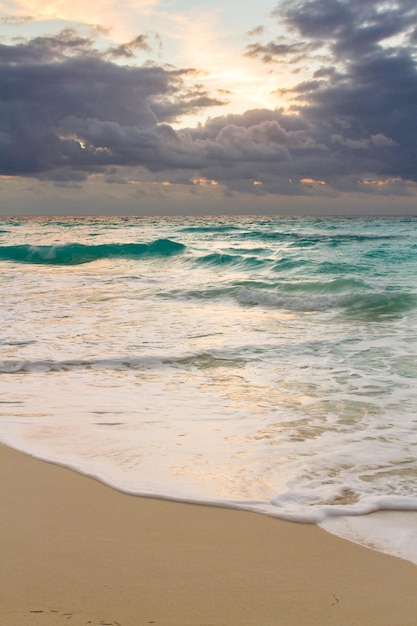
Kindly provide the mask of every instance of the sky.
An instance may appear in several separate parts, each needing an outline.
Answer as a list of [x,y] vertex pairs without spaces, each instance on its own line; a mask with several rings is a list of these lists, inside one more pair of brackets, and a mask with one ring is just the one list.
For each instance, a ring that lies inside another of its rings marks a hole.
[[228,1],[143,0],[0,0],[0,214],[218,215],[222,214],[417,215],[417,4],[415,0],[235,0]]

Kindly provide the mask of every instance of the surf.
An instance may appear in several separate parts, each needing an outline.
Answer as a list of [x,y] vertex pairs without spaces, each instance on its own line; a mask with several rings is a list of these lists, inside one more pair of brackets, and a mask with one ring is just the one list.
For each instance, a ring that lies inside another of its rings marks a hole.
[[119,243],[90,245],[79,243],[72,243],[57,245],[29,245],[25,244],[0,247],[0,260],[18,263],[52,265],[79,265],[105,259],[118,258],[137,259],[145,257],[165,257],[182,253],[185,249],[185,245],[168,239],[158,239],[149,243]]

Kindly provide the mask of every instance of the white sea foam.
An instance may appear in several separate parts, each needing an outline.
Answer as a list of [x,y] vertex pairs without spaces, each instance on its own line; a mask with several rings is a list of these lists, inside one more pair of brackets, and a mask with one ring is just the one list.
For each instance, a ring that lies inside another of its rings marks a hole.
[[385,510],[367,515],[357,516],[344,516],[328,519],[320,524],[325,530],[349,540],[403,559],[411,561],[417,565],[417,512],[403,511],[389,511]]

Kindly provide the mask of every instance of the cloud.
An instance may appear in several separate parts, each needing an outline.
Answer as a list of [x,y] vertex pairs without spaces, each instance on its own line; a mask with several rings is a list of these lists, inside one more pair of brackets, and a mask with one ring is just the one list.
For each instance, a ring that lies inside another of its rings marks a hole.
[[322,167],[321,176],[367,171],[415,180],[417,171],[417,133],[414,121],[417,113],[417,81],[416,52],[417,6],[414,0],[398,0],[394,2],[353,0],[282,0],[274,12],[274,17],[287,31],[287,36],[272,42],[253,44],[247,48],[247,53],[267,63],[271,61],[297,63],[311,78],[280,92],[293,100],[292,111],[309,125],[312,139],[326,146],[329,159],[320,160]]
[[257,36],[263,35],[265,32],[265,27],[261,25],[257,25],[259,26],[255,27],[249,31],[248,31],[247,35],[248,37]]
[[[280,69],[282,62],[303,70],[303,80],[289,89],[276,90],[290,101],[287,110],[259,108],[241,113],[215,117],[188,129],[173,124],[184,116],[221,105],[224,101],[204,88],[204,74],[194,70],[152,65],[123,65],[137,49],[146,49],[150,40],[140,34],[125,44],[98,52],[93,38],[68,29],[55,37],[44,37],[0,47],[0,68],[3,86],[0,97],[0,174],[47,178],[61,184],[80,184],[93,173],[99,173],[111,184],[127,182],[122,168],[136,168],[150,180],[204,188],[210,185],[192,181],[214,181],[230,193],[330,196],[347,190],[371,194],[395,194],[414,193],[417,180],[417,79],[416,56],[417,8],[414,0],[398,0],[388,3],[376,0],[283,0],[274,11],[274,17],[288,32],[276,40],[252,43],[245,52],[252,57]],[[264,37],[267,29],[255,28],[252,37]]]
[[34,66],[38,64],[57,62],[74,55],[79,55],[88,53],[93,55],[93,45],[94,41],[92,38],[80,36],[75,29],[67,28],[60,32],[58,35],[37,37],[29,41],[18,42],[16,45],[8,45],[0,44],[0,62],[2,67],[13,66],[22,66],[26,63],[29,66]]
[[[100,52],[95,48],[93,39],[80,36],[72,29],[67,29],[55,37],[40,37],[13,45],[0,45],[0,66],[2,86],[0,98],[0,172],[4,174],[46,176],[55,177],[54,170],[97,168],[107,165],[142,164],[159,169],[167,161],[163,157],[158,165],[163,143],[169,144],[171,139],[166,128],[160,125],[174,120],[182,114],[222,103],[219,99],[213,98],[200,86],[189,87],[184,82],[194,75],[194,71],[148,65],[139,67],[117,64],[108,60],[106,51]],[[136,44],[145,45],[147,41],[136,38]],[[79,173],[73,175],[79,181]]]
[[257,43],[248,45],[246,49],[246,56],[254,58],[259,57],[264,63],[281,62],[285,60],[291,63],[296,63],[308,53],[319,47],[315,44],[303,42],[288,42],[284,40],[274,42],[270,42],[264,45]]
[[306,37],[310,41],[321,42],[322,46],[329,48],[336,59],[348,60],[355,57],[359,58],[365,54],[380,53],[380,44],[393,37],[407,33],[416,20],[417,8],[413,0],[397,0],[389,3],[382,0],[316,0],[310,2],[304,0],[283,0],[275,11],[275,16],[284,23],[290,31],[298,36]]
[[0,23],[2,23],[6,25],[16,25],[23,24],[27,22],[31,22],[33,19],[33,17],[28,15],[10,15],[6,16],[0,17]]
[[139,35],[129,42],[112,47],[108,50],[108,54],[112,57],[119,58],[117,57],[133,58],[137,49],[145,51],[150,51],[151,47],[149,43],[149,37],[145,35]]

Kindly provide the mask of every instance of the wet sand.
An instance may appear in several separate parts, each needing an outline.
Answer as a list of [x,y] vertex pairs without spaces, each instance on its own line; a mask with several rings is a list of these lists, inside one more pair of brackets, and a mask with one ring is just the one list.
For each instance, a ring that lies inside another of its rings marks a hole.
[[417,622],[417,567],[411,563],[364,548],[335,537],[314,526],[286,522],[254,513],[129,496],[69,470],[28,457],[0,445],[0,547],[0,626],[84,626],[139,626],[153,624],[160,626],[314,626],[414,626]]

